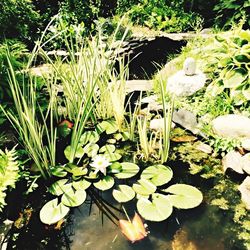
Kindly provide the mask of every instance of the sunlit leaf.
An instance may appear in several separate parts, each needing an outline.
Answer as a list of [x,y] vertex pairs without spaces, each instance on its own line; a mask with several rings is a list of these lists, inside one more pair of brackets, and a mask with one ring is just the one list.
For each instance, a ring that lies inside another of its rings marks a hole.
[[113,153],[116,149],[117,148],[113,145],[105,145],[99,149],[99,153],[103,153],[107,152],[109,154]]
[[135,192],[141,195],[149,195],[155,192],[156,190],[156,186],[150,181],[145,179],[141,179],[136,183],[132,185],[134,186],[132,186]]
[[236,71],[229,71],[228,73],[227,71],[225,78],[223,79],[224,85],[227,88],[235,88],[239,86],[246,78],[246,76]]
[[133,163],[127,162],[122,162],[121,164],[122,168],[120,173],[115,174],[115,176],[119,179],[125,179],[130,178],[136,175],[139,171],[139,166]]
[[122,155],[118,153],[114,152],[115,153],[106,153],[104,154],[105,158],[111,162],[114,162],[120,160],[122,157]]
[[51,225],[56,223],[62,219],[69,213],[70,209],[61,203],[58,204],[58,200],[57,198],[48,202],[44,205],[40,211],[40,220],[45,224]]
[[83,179],[79,181],[74,181],[72,184],[73,187],[77,190],[86,190],[91,184],[92,183],[84,179]]
[[118,186],[118,190],[116,189],[114,189],[112,193],[114,198],[118,201],[118,202],[123,203],[127,202],[131,200],[135,197],[135,193],[133,189],[129,186],[125,185],[120,185]]
[[48,191],[54,195],[58,196],[64,193],[64,192],[68,192],[72,189],[72,185],[71,183],[67,184],[68,180],[69,179],[63,179],[59,180],[54,183],[50,186],[48,190],[50,190]]
[[63,194],[61,201],[65,206],[74,207],[80,206],[86,199],[87,195],[86,196],[86,191],[82,190],[77,190],[75,191],[71,190],[68,192]]
[[108,134],[112,134],[115,133],[118,129],[118,127],[115,121],[111,120],[107,121],[103,121],[99,124],[98,125],[98,129],[102,131],[103,133],[104,131]]
[[84,152],[89,156],[87,157],[93,157],[97,155],[99,148],[100,147],[96,144],[88,143],[90,144],[88,144],[83,148]]
[[100,139],[100,137],[96,131],[87,131],[83,133],[80,139],[80,144],[85,145],[89,142],[94,144],[95,143]]
[[144,198],[140,198],[137,203],[137,207],[138,211],[143,218],[147,220],[154,221],[162,221],[168,218],[172,213],[173,208],[166,195],[158,194],[159,193],[155,193],[153,194],[152,195],[152,200],[151,200]]
[[92,184],[98,189],[104,191],[109,189],[112,188],[113,184],[114,186],[114,178],[110,176],[105,176],[103,179],[95,183]]
[[197,206],[202,202],[203,198],[203,196],[201,192],[196,188],[190,185],[184,184],[174,184],[163,191],[167,192],[172,194],[167,196],[172,205],[178,208],[182,209],[186,209],[193,208]]
[[154,185],[159,186],[163,185],[167,183],[171,180],[173,176],[173,172],[172,169],[166,166],[162,165],[155,165],[153,166],[148,167],[142,172],[141,177],[141,179],[147,179],[151,181]]

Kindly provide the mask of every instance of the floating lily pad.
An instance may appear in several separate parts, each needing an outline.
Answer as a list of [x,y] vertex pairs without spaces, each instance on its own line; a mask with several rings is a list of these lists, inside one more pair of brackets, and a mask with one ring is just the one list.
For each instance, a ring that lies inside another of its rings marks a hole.
[[152,194],[152,201],[146,198],[140,198],[137,203],[137,207],[138,211],[143,218],[147,220],[154,221],[162,221],[168,218],[172,213],[173,208],[166,195],[158,194],[159,193],[156,193]]
[[141,195],[148,195],[153,194],[156,190],[157,189],[155,185],[150,181],[145,179],[142,179],[138,180],[138,183],[133,184],[133,188],[135,192]]
[[114,152],[116,149],[117,148],[113,145],[106,145],[102,147],[101,147],[99,151],[99,153],[105,153],[106,152],[110,154]]
[[72,184],[73,187],[77,190],[86,190],[91,184],[90,182],[84,179],[83,179],[79,181],[74,181]]
[[118,127],[115,121],[111,120],[107,121],[103,121],[99,124],[98,125],[98,129],[102,131],[103,133],[104,131],[108,134],[112,134],[115,133],[118,129]]
[[121,159],[122,157],[123,156],[118,153],[114,152],[115,153],[106,153],[104,154],[105,158],[106,158],[111,162],[117,161]]
[[133,163],[127,162],[122,162],[121,164],[122,168],[120,173],[115,174],[115,176],[119,179],[125,179],[130,178],[136,175],[139,171],[139,166]]
[[154,185],[159,186],[163,185],[167,183],[171,180],[173,176],[173,172],[172,169],[166,166],[162,165],[157,165],[148,167],[145,170],[144,169],[141,175],[141,179],[147,179],[151,181]]
[[[64,151],[65,156],[70,162],[71,160],[71,154],[74,152],[72,152],[73,150],[71,146],[70,145],[66,147]],[[85,153],[82,147],[81,146],[80,144],[77,148],[77,149],[74,156],[76,158],[81,158],[84,154]]]
[[61,195],[66,192],[68,192],[72,189],[72,185],[71,183],[67,184],[66,184],[68,181],[68,179],[62,179],[60,180],[59,180],[52,184],[49,189],[48,189],[51,194],[52,192],[52,194],[57,196]]
[[52,175],[59,177],[65,177],[67,175],[67,171],[65,171],[65,169],[61,166],[54,166],[56,167],[51,167],[50,170]]
[[93,184],[97,189],[104,191],[110,189],[114,184],[114,178],[110,176],[105,176],[103,179]]
[[40,220],[45,224],[51,225],[56,223],[62,219],[67,215],[70,210],[69,208],[65,206],[61,203],[58,204],[58,200],[57,198],[48,202],[44,205],[40,211]]
[[202,202],[203,198],[203,196],[201,192],[196,188],[190,185],[184,184],[175,184],[164,190],[164,191],[172,194],[173,195],[168,195],[168,198],[172,205],[178,208],[183,209],[188,209],[196,207]]
[[75,191],[71,190],[68,192],[63,194],[61,201],[65,206],[71,207],[75,207],[79,206],[85,201],[87,196],[85,191],[83,190],[77,190]]
[[118,188],[118,190],[114,189],[112,195],[113,193],[113,196],[118,202],[123,203],[127,202],[131,200],[135,197],[135,193],[133,189],[129,186],[125,185],[119,185]]
[[80,139],[80,143],[83,145],[85,145],[89,142],[92,143],[96,143],[100,138],[100,137],[96,131],[87,131],[83,133]]
[[117,162],[115,162],[111,164],[108,168],[108,172],[111,173],[116,174],[121,172],[122,168],[122,167],[121,163]]
[[88,169],[86,168],[80,167],[76,167],[72,169],[71,172],[74,176],[82,176],[87,174],[88,173]]
[[96,144],[91,143],[87,144],[83,149],[85,154],[86,153],[88,156],[89,157],[93,157],[97,155],[99,148],[100,147]]

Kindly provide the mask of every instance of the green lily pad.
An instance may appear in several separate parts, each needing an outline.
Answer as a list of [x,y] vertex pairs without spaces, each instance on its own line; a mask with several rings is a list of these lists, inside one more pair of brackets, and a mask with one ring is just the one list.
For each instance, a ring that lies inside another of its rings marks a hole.
[[48,191],[54,195],[58,196],[64,194],[62,193],[69,192],[71,189],[72,191],[72,185],[71,183],[67,184],[66,184],[68,181],[68,179],[63,179],[59,180],[54,183],[49,187]]
[[86,199],[87,195],[85,190],[77,190],[75,191],[71,190],[68,192],[63,194],[61,201],[65,206],[72,207],[76,207],[81,205]]
[[157,189],[155,185],[150,181],[145,179],[142,179],[138,180],[138,183],[133,184],[133,188],[135,192],[141,195],[148,195],[153,194],[156,190]]
[[122,157],[122,155],[118,153],[114,152],[115,153],[106,153],[104,154],[105,158],[109,160],[109,162],[114,162],[120,160]]
[[91,184],[90,182],[84,179],[83,179],[79,181],[74,181],[72,184],[73,187],[77,190],[86,190]]
[[105,176],[103,179],[93,184],[97,189],[104,191],[109,189],[113,187],[112,186],[114,185],[114,178],[110,176]]
[[99,124],[98,125],[98,129],[102,131],[103,133],[104,131],[108,134],[112,134],[115,133],[118,129],[118,127],[115,121],[114,120],[110,120],[108,121],[103,121]]
[[87,144],[83,149],[85,154],[86,153],[88,156],[89,157],[93,157],[97,155],[99,148],[100,147],[96,144],[91,143]]
[[103,153],[107,152],[109,154],[113,153],[116,149],[117,148],[113,145],[106,145],[104,146],[99,149],[99,153]]
[[122,168],[122,167],[121,163],[117,162],[115,162],[111,164],[108,168],[108,173],[111,173],[116,174],[121,172]]
[[83,133],[80,139],[80,143],[81,145],[85,145],[89,142],[94,144],[95,143],[100,139],[100,138],[99,134],[95,131],[87,131]]
[[137,207],[138,211],[143,218],[147,220],[154,221],[162,221],[166,219],[172,214],[173,208],[166,195],[158,194],[159,193],[156,193],[152,194],[152,201],[146,198],[140,198],[137,203]]
[[156,165],[148,167],[142,172],[141,177],[141,179],[147,179],[151,181],[154,185],[159,186],[163,185],[167,183],[171,180],[173,176],[173,172],[172,169],[163,165]]
[[203,196],[201,192],[196,188],[190,185],[184,184],[175,184],[162,191],[164,191],[172,194],[167,196],[172,205],[178,208],[183,209],[188,209],[196,207],[202,202],[203,198]]
[[62,219],[69,213],[70,209],[61,203],[58,204],[58,198],[57,198],[48,202],[44,205],[40,211],[40,214],[39,214],[41,222],[45,224],[51,225],[56,223]]
[[77,177],[78,176],[82,176],[87,174],[88,173],[88,169],[83,167],[74,167],[71,171],[72,174]]
[[118,202],[123,203],[127,202],[131,200],[135,197],[135,193],[133,189],[129,186],[125,185],[119,185],[118,188],[118,190],[114,189],[112,193],[114,198],[118,201]]
[[120,173],[115,174],[115,176],[119,179],[125,179],[130,178],[136,175],[139,171],[139,166],[133,163],[127,162],[122,162],[121,164],[122,168]]
[[54,166],[56,167],[51,167],[50,170],[51,174],[57,177],[65,177],[67,175],[67,171],[65,171],[64,167],[60,166]]
[[[70,161],[71,161],[71,157],[72,151],[73,150],[71,146],[70,145],[66,147],[64,151],[65,157]],[[81,158],[84,154],[85,153],[82,147],[81,146],[80,144],[77,148],[77,149],[74,156],[76,158]]]

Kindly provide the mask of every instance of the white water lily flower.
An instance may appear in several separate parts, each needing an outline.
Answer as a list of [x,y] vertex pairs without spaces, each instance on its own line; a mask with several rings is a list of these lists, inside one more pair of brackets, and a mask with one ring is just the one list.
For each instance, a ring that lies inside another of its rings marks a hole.
[[111,164],[105,156],[101,155],[97,155],[93,158],[93,162],[89,165],[92,166],[94,169],[95,167],[95,174],[99,171],[103,173],[105,176],[106,174],[106,168]]

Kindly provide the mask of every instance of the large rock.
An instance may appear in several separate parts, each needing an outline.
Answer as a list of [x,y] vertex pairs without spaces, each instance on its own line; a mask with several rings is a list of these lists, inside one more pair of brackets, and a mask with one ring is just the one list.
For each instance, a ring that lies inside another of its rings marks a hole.
[[248,177],[250,176],[246,177],[242,184],[238,188],[241,194],[241,199],[242,201],[245,205],[248,210],[250,210],[250,177]]
[[231,114],[227,115],[219,116],[212,121],[212,127],[215,133],[220,136],[222,137],[229,138],[241,138],[245,137],[246,138],[250,138],[250,119],[242,115]]

